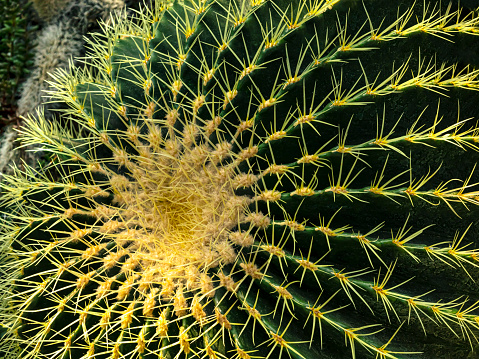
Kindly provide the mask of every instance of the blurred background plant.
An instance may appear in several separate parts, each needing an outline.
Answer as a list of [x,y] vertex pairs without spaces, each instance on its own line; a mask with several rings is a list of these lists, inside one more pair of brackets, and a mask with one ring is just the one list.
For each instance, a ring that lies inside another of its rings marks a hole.
[[38,28],[33,15],[32,3],[26,0],[0,0],[0,106],[1,126],[16,120],[17,99],[18,99],[20,85],[25,79],[29,73],[29,69],[33,63],[33,47],[35,33]]

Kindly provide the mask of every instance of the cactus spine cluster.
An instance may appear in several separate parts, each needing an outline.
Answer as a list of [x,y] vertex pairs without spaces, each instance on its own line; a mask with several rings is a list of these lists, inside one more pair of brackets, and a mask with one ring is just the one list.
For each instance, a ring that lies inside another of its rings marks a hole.
[[117,17],[92,39],[86,66],[55,73],[55,98],[70,105],[64,112],[71,124],[62,128],[39,115],[28,119],[22,133],[24,145],[37,145],[56,156],[56,162],[38,175],[29,170],[5,177],[3,204],[12,220],[3,222],[0,294],[3,349],[14,358],[215,358],[247,359],[286,358],[472,358],[477,355],[479,328],[478,158],[479,19],[467,5],[417,1],[363,0],[267,0],[238,1],[190,0],[141,10],[134,20]]

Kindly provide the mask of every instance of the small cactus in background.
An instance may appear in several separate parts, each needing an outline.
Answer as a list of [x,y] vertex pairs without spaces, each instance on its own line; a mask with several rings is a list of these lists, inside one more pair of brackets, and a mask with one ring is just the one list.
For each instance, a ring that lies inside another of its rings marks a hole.
[[70,3],[73,1],[71,0],[33,0],[34,8],[39,16],[44,22],[48,22]]
[[18,113],[23,116],[34,113],[38,109],[44,109],[46,117],[50,118],[54,117],[53,110],[62,105],[51,104],[48,92],[52,89],[49,84],[52,79],[49,74],[59,69],[67,69],[71,61],[84,55],[85,37],[88,31],[99,29],[98,23],[99,19],[108,20],[111,12],[120,11],[124,6],[123,0],[37,0],[34,4],[35,9],[45,25],[38,35],[37,40],[36,52],[32,72],[23,87],[21,97],[18,103]]
[[3,204],[12,220],[4,221],[1,268],[1,320],[4,326],[3,349],[13,357],[32,358],[306,358],[471,358],[477,355],[479,328],[479,221],[478,161],[479,19],[466,5],[391,0],[195,1],[142,9],[135,20],[117,17],[90,41],[90,55],[85,66],[56,72],[53,97],[70,105],[62,114],[72,120],[63,128],[41,116],[29,118],[22,132],[24,145],[37,145],[57,158],[40,176],[27,169],[5,177]]

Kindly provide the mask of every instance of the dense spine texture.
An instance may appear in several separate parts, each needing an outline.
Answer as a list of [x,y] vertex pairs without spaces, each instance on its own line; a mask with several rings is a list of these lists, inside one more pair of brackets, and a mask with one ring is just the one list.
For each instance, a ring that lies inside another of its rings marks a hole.
[[91,58],[84,67],[55,73],[55,99],[69,103],[70,126],[60,127],[41,117],[28,119],[22,132],[25,145],[37,144],[57,158],[41,175],[28,169],[5,178],[3,202],[13,220],[3,223],[0,299],[4,349],[14,358],[215,358],[247,359],[254,358],[472,358],[478,355],[479,316],[478,185],[478,110],[479,20],[472,5],[429,1],[351,0],[204,1],[196,0],[142,9],[134,20],[117,17],[90,42]]

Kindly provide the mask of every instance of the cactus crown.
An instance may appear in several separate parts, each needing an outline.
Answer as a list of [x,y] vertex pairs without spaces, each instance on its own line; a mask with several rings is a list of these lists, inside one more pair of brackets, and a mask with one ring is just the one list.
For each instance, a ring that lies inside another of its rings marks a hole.
[[142,9],[134,20],[115,17],[90,43],[91,56],[85,67],[56,72],[53,97],[69,104],[70,128],[61,128],[40,116],[27,119],[22,132],[25,145],[37,144],[57,157],[55,162],[38,174],[28,169],[5,178],[4,203],[14,220],[3,224],[2,294],[3,349],[23,358],[346,358],[446,358],[452,350],[464,358],[477,348],[479,324],[477,216],[479,205],[476,168],[479,130],[472,119],[477,118],[478,62],[469,50],[477,45],[479,17],[465,8],[408,1],[297,0],[197,1],[166,5],[158,1],[152,9]]

